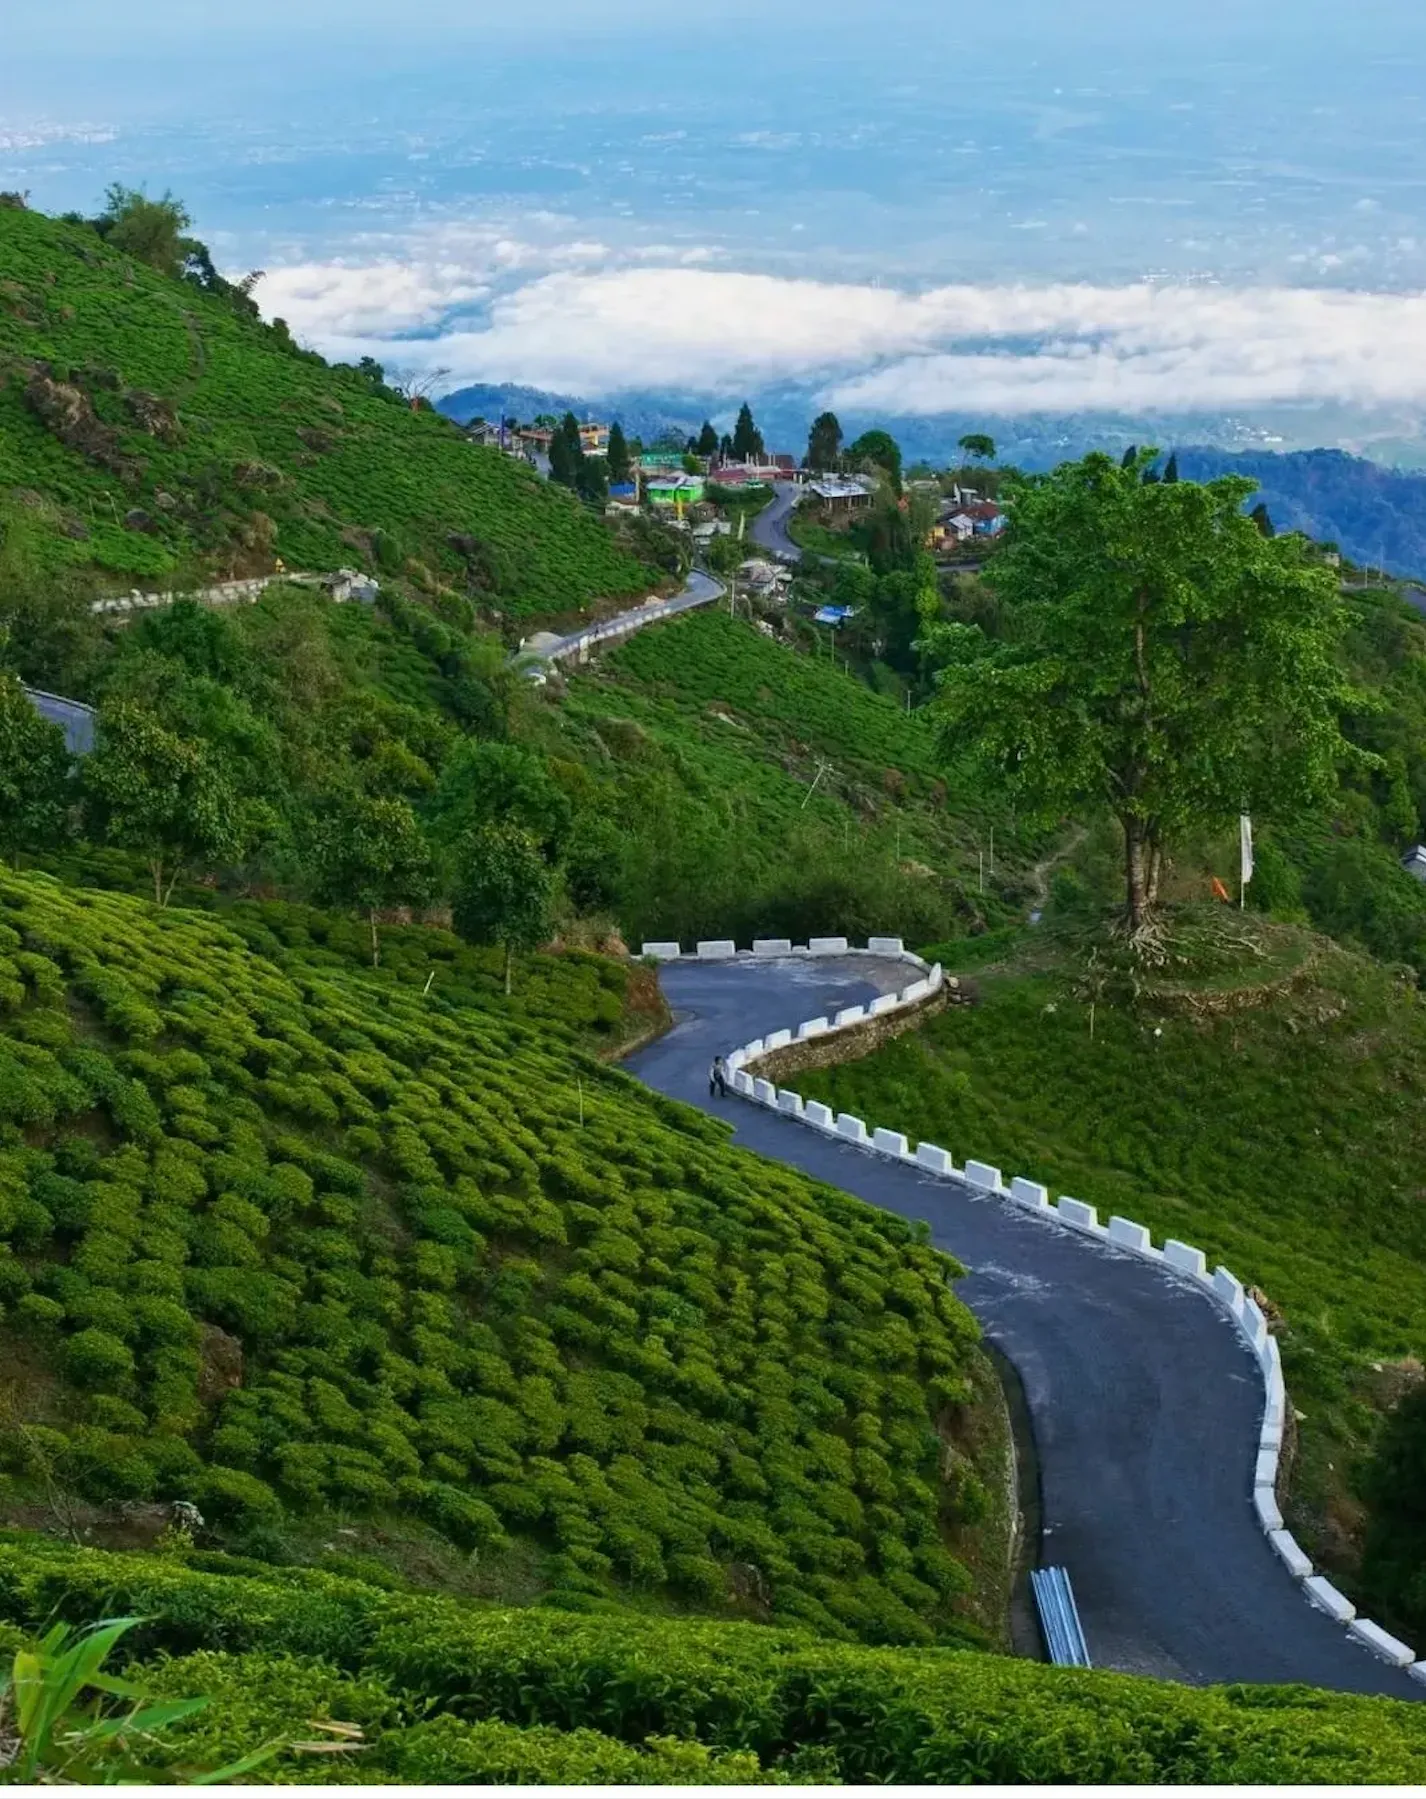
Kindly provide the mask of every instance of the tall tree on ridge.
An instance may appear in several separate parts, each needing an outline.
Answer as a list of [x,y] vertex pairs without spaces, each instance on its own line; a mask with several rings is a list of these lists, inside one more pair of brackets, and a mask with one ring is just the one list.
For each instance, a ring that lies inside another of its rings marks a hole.
[[745,400],[739,410],[732,439],[732,452],[735,460],[745,462],[764,453],[764,440],[754,422],[750,407]]
[[1136,935],[1151,918],[1166,848],[1189,831],[1227,828],[1242,811],[1279,817],[1320,801],[1334,787],[1340,762],[1377,767],[1378,759],[1353,748],[1342,735],[1338,714],[1350,699],[1336,658],[1346,619],[1332,571],[1314,565],[1293,538],[1265,539],[1241,506],[1254,487],[1246,479],[1145,484],[1143,475],[1156,453],[1147,449],[1128,470],[1101,453],[1014,484],[1008,539],[983,578],[1015,621],[1007,640],[991,643],[975,625],[932,626],[926,637],[943,664],[940,707],[947,749],[972,752],[1003,785],[1023,816],[1057,819],[1072,811],[1106,809],[1117,818],[1123,835],[1127,926]]
[[705,420],[693,446],[694,453],[703,458],[710,458],[718,454],[719,446],[719,437],[711,421]]
[[609,481],[614,484],[624,484],[630,480],[632,472],[632,461],[627,440],[620,424],[616,419],[611,425],[608,442],[606,460]]
[[805,464],[810,470],[829,471],[837,468],[840,461],[843,433],[839,421],[832,411],[824,411],[814,421],[810,429]]

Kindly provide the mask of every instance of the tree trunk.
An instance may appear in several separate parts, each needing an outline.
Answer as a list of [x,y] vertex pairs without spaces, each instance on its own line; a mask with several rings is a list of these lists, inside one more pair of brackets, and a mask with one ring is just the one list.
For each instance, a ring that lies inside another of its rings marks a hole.
[[1147,903],[1150,909],[1157,907],[1161,880],[1165,864],[1165,857],[1163,847],[1156,837],[1151,837],[1149,844],[1146,895]]
[[369,926],[373,968],[380,967],[380,955],[376,908],[369,908]]
[[1126,815],[1121,817],[1125,846],[1126,899],[1125,914],[1131,933],[1140,930],[1146,920],[1150,906],[1149,885],[1149,848],[1142,819]]
[[154,897],[156,905],[162,908],[165,903],[163,885],[163,865],[161,859],[151,859],[150,866],[154,888]]
[[508,940],[505,946],[504,988],[505,995],[509,997],[512,990],[512,972],[513,946]]

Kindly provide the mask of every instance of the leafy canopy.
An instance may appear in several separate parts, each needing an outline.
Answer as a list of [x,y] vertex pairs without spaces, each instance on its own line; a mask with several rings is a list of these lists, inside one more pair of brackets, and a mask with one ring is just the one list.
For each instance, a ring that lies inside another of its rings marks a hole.
[[535,836],[513,824],[488,825],[472,833],[464,843],[451,916],[457,933],[471,943],[497,943],[505,948],[505,987],[510,992],[512,959],[516,951],[529,952],[539,947],[550,932],[553,876]]
[[193,246],[185,234],[193,222],[185,206],[168,190],[160,199],[150,199],[145,193],[114,182],[106,191],[105,207],[96,224],[113,248],[135,257],[161,273],[174,277],[181,275]]
[[318,895],[324,902],[362,910],[369,918],[373,966],[380,962],[376,915],[382,909],[421,903],[431,892],[430,851],[410,805],[404,799],[376,797],[356,791],[334,795],[315,822],[314,847]]
[[71,761],[61,727],[42,717],[16,679],[0,672],[0,852],[13,861],[23,852],[53,848],[64,836],[71,801],[70,788]]
[[142,852],[149,865],[156,903],[166,905],[182,870],[192,864],[212,864],[235,856],[240,848],[239,805],[233,786],[204,744],[184,738],[166,727],[152,712],[124,700],[102,710],[96,749],[84,762],[83,775],[89,828],[105,840]]
[[881,470],[888,476],[895,492],[900,493],[902,457],[899,446],[890,434],[879,428],[862,433],[848,448],[847,455],[854,465]]
[[1124,829],[1129,922],[1137,927],[1154,898],[1154,873],[1165,846],[1192,828],[1224,826],[1240,809],[1279,817],[1320,800],[1333,787],[1338,761],[1353,754],[1337,723],[1346,692],[1336,655],[1346,620],[1331,573],[1309,564],[1296,541],[1265,538],[1241,509],[1253,486],[1246,479],[1145,484],[1140,475],[1156,454],[1145,450],[1128,469],[1099,453],[1012,486],[1008,539],[985,577],[1009,613],[1006,638],[992,644],[974,624],[934,627],[927,644],[943,666],[939,707],[947,745],[974,751],[1001,779],[1018,809],[1049,822],[1084,808],[1108,807]]

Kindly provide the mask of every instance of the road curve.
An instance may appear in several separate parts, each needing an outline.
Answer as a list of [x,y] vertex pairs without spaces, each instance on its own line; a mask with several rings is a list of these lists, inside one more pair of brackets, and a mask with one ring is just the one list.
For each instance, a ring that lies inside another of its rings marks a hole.
[[796,483],[779,483],[769,504],[751,518],[749,528],[754,542],[768,553],[790,562],[800,561],[803,553],[787,532],[787,522],[799,501],[802,490]]
[[927,1220],[936,1243],[970,1271],[956,1289],[1022,1378],[1033,1423],[1042,1486],[1043,1560],[1069,1568],[1094,1665],[1189,1683],[1288,1682],[1409,1699],[1426,1696],[1407,1675],[1375,1659],[1306,1601],[1261,1534],[1250,1505],[1261,1408],[1258,1369],[1228,1319],[1192,1285],[1127,1253],[1114,1252],[993,1198],[870,1156],[741,1100],[709,1101],[706,1070],[713,1057],[753,1038],[905,985],[905,964],[860,958],[665,965],[659,975],[677,1022],[666,1036],[630,1057],[627,1068],[653,1088],[729,1119],[740,1144],[905,1217]]
[[676,594],[666,599],[647,602],[560,638],[547,642],[537,649],[525,649],[517,653],[526,658],[545,662],[558,661],[578,654],[582,647],[628,635],[644,627],[717,600],[727,591],[723,584],[702,570],[694,569],[688,573],[683,588]]

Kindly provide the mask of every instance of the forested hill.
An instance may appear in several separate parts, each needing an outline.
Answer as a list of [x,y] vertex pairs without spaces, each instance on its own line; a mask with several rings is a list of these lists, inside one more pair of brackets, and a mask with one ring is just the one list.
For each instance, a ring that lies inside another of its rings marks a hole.
[[1339,449],[1320,449],[1282,454],[1263,452],[1234,453],[1193,447],[1178,453],[1180,470],[1187,479],[1204,481],[1226,474],[1246,475],[1259,483],[1260,495],[1277,530],[1296,530],[1320,542],[1335,542],[1352,561],[1408,578],[1426,577],[1426,475],[1389,469]]
[[352,565],[402,575],[420,591],[457,593],[506,616],[571,614],[596,599],[646,592],[654,573],[598,517],[512,460],[470,446],[447,418],[392,391],[376,367],[331,366],[294,342],[282,323],[264,324],[242,287],[163,272],[112,247],[91,227],[4,204],[0,219],[0,578],[65,577],[85,589],[125,589],[269,572],[279,558],[290,568],[321,572]]

